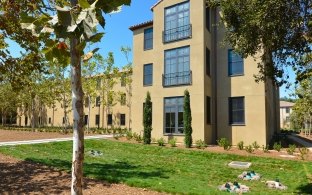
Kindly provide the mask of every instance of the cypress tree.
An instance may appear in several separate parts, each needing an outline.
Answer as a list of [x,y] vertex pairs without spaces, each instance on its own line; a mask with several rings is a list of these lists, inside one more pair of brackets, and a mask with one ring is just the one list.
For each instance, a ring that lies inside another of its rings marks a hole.
[[145,101],[143,117],[143,121],[144,131],[143,138],[144,144],[149,144],[151,143],[151,139],[152,123],[152,104],[150,94],[148,91],[147,94]]
[[183,121],[184,123],[185,143],[186,148],[190,148],[192,144],[192,120],[190,104],[190,95],[188,91],[189,90],[185,90],[184,95],[184,106]]

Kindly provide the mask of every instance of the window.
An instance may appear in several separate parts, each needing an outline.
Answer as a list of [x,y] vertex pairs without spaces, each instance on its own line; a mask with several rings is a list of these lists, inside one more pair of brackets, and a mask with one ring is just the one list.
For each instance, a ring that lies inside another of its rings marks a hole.
[[238,54],[233,51],[235,50],[228,50],[228,66],[229,76],[242,75],[244,74],[244,65],[243,58]]
[[65,117],[63,117],[62,122],[62,124],[65,124]]
[[169,86],[180,85],[191,84],[191,80],[190,61],[190,47],[188,46],[184,47],[165,51],[165,71],[163,83],[164,86]]
[[125,87],[126,85],[126,76],[124,75],[122,75],[120,79],[121,81],[121,87]]
[[244,97],[230,97],[229,100],[229,123],[232,124],[245,124],[245,120],[244,101]]
[[97,78],[96,83],[96,88],[98,91],[101,87],[101,78]]
[[100,96],[99,96],[97,97],[96,98],[96,107],[100,107],[101,102],[100,101]]
[[290,113],[290,108],[288,107],[286,107],[286,113]]
[[25,126],[29,125],[28,124],[28,117],[25,117]]
[[143,83],[144,86],[151,85],[153,84],[153,64],[145,64],[144,67]]
[[107,117],[107,125],[112,125],[112,114],[108,114]]
[[210,59],[211,59],[210,55],[210,51],[207,47],[206,50],[206,75],[209,76],[210,76]]
[[38,117],[38,122],[40,126],[42,124],[41,117]]
[[49,117],[48,122],[50,125],[51,123],[51,117]]
[[126,115],[124,114],[120,114],[120,124],[121,126],[125,126],[126,122]]
[[211,28],[211,19],[210,14],[211,16],[210,7],[207,6],[206,9],[206,28],[209,32]]
[[100,115],[96,115],[95,118],[95,124],[98,125],[99,125],[100,121]]
[[165,30],[163,35],[163,39],[164,43],[174,41],[191,37],[191,29],[189,13],[189,1],[182,3],[166,8],[165,9]]
[[[143,116],[142,118],[144,118],[144,114],[145,102],[143,104],[143,108],[142,112]],[[151,101],[151,114],[153,112],[153,108],[152,103]],[[151,118],[151,122],[153,119],[154,118]]]
[[165,115],[165,133],[168,134],[183,134],[184,131],[183,130],[184,125],[183,122],[183,114],[184,110],[183,108],[184,98],[182,97],[177,97],[173,98],[165,98],[164,101],[165,109],[164,107]]
[[286,122],[290,122],[290,117],[288,116],[286,116]]
[[87,125],[88,123],[88,115],[85,115],[84,118],[84,125]]
[[206,118],[207,116],[206,120],[207,124],[211,124],[211,98],[208,96],[206,96]]
[[126,95],[127,94],[123,93],[121,94],[120,95],[120,104],[122,105],[126,105]]
[[144,32],[144,50],[145,50],[153,49],[153,28],[147,28],[149,29],[145,29]]

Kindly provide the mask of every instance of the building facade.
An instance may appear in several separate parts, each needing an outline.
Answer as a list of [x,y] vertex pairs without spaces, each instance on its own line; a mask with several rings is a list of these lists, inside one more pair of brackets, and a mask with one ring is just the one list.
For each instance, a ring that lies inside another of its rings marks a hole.
[[280,101],[280,128],[286,129],[290,129],[291,127],[291,125],[290,116],[292,112],[292,108],[294,105],[294,103],[285,101]]
[[234,145],[241,141],[248,145],[255,141],[261,144],[267,144],[272,136],[279,128],[279,115],[278,89],[269,82],[256,83],[253,75],[259,72],[257,65],[258,61],[251,57],[244,59],[237,55],[229,45],[223,44],[225,30],[222,25],[217,25],[220,21],[220,14],[218,10],[206,7],[205,0],[159,0],[151,9],[153,13],[153,20],[129,27],[133,32],[133,90],[133,99],[132,108],[135,112],[133,116],[133,131],[143,134],[143,106],[147,92],[151,92],[152,108],[152,137],[170,139],[174,137],[182,143],[184,138],[183,129],[183,96],[186,89],[190,92],[192,116],[193,140],[203,140],[207,143],[215,143],[218,138],[227,137]]

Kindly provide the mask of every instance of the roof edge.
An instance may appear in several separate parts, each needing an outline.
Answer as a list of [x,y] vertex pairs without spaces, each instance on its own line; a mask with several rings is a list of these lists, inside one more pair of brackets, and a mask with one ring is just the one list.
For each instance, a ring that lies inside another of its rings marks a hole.
[[151,21],[147,21],[139,24],[134,25],[129,27],[130,30],[132,31],[142,28],[153,25],[153,20],[149,20]]
[[152,12],[154,8],[164,0],[160,0],[154,4],[150,9],[151,9]]

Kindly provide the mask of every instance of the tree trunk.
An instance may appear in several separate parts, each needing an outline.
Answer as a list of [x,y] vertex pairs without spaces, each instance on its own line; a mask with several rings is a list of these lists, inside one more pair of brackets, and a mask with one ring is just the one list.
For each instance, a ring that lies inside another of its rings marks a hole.
[[54,118],[55,110],[55,106],[53,102],[52,111],[52,123],[51,125],[53,128],[54,124]]
[[33,131],[35,127],[35,98],[32,94],[32,114],[31,125]]
[[[81,52],[76,49],[79,43],[79,39],[75,38],[71,38],[70,41],[71,68],[71,81],[72,97],[73,119],[73,147],[72,170],[72,174],[71,195],[82,195],[82,187],[83,171],[84,149],[83,113],[83,93],[81,79]],[[71,6],[74,7],[77,5],[77,0],[71,0]]]

